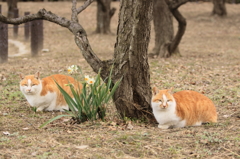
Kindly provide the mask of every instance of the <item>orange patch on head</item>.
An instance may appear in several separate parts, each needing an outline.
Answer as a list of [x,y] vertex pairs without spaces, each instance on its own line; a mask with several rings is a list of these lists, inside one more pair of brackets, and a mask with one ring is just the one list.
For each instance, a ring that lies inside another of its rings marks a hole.
[[158,90],[160,91],[156,92],[156,94],[153,98],[152,101],[155,102],[161,100],[163,101],[163,95],[165,95],[166,96],[168,100],[173,100],[173,98],[171,94],[170,95],[169,90]]
[[22,79],[24,80],[21,80],[20,84],[21,86],[28,85],[28,80],[31,80],[31,84],[34,85],[32,84],[36,85],[40,84],[39,80],[38,80],[33,76],[35,75],[29,75],[27,76],[26,76]]
[[157,94],[153,97],[152,101],[155,102],[159,102],[159,107],[162,108],[166,108],[168,107],[168,103],[169,101],[173,101],[173,97],[172,96],[169,92],[171,90],[159,90],[158,92],[154,92]]

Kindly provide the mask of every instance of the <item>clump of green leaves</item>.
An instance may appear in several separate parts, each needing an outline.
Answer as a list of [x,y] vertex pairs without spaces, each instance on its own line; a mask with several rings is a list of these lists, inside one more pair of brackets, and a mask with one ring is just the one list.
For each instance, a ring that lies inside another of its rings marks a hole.
[[[100,119],[104,120],[104,119],[106,115],[106,106],[107,104],[110,100],[118,87],[120,83],[121,79],[114,83],[113,82],[111,77],[112,73],[112,69],[111,67],[110,73],[108,77],[105,81],[102,81],[100,77],[100,70],[96,77],[97,78],[89,78],[89,76],[85,76],[84,78],[84,82],[82,82],[82,89],[80,88],[80,84],[78,87],[74,86],[70,83],[67,85],[70,87],[73,98],[56,82],[57,85],[59,89],[64,97],[66,102],[68,105],[70,110],[66,110],[67,114],[60,115],[53,118],[39,127],[43,127],[53,121],[62,117],[66,116],[71,117],[79,123],[86,121],[92,121],[96,120],[100,118]],[[81,73],[77,75],[80,75],[82,74],[80,67],[74,65],[68,68],[68,72],[72,73],[76,72]]]

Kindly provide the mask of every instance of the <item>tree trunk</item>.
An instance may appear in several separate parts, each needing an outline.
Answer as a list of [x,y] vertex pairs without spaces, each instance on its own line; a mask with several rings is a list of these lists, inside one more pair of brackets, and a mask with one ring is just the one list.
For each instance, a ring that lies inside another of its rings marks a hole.
[[17,4],[18,0],[7,0],[8,8],[8,18],[14,18],[14,9],[17,8]]
[[106,34],[110,33],[110,22],[111,18],[114,14],[116,10],[116,8],[112,8],[111,10],[111,0],[97,0],[97,24],[96,33]]
[[178,47],[178,45],[177,45],[173,47],[172,43],[174,36],[174,31],[173,24],[172,13],[168,5],[165,0],[154,0],[153,15],[153,20],[155,32],[155,45],[153,50],[152,53],[149,54],[150,57],[158,56],[164,58],[169,57],[176,54],[180,54]]
[[215,14],[222,17],[227,15],[227,12],[225,4],[225,0],[213,0],[213,8],[212,15],[216,15]]
[[[178,7],[187,2],[189,0],[168,1],[170,0],[154,0],[153,17],[154,26],[155,30],[155,46],[153,50],[149,55],[151,57],[159,56],[164,58],[169,57],[176,54],[180,55],[179,51],[178,46],[185,32],[186,26],[186,21],[184,17],[182,16],[178,10]],[[178,28],[176,36],[174,37],[172,14],[178,22]]]
[[115,69],[114,72],[115,78],[119,79],[122,75],[123,77],[122,81],[114,96],[114,100],[116,107],[118,111],[122,117],[138,118],[144,118],[146,119],[153,118],[151,107],[150,105],[151,101],[151,96],[150,77],[148,61],[147,52],[149,42],[150,38],[150,16],[152,8],[152,0],[122,0],[121,5],[119,17],[119,22],[117,34],[117,41],[115,45],[114,62]]
[[[0,64],[7,62],[8,62],[8,25],[1,22],[0,23]],[[2,7],[0,4],[0,14],[2,14]]]
[[168,56],[168,47],[172,40],[174,36],[174,33],[172,16],[171,12],[168,6],[165,1],[166,0],[154,0],[153,13],[153,21],[155,33],[155,45],[153,50],[150,56],[157,56],[164,57]]

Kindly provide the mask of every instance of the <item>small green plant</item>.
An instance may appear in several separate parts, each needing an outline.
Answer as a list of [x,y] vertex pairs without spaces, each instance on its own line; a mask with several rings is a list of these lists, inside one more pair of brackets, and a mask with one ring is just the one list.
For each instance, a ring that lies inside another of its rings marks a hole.
[[207,143],[222,143],[223,141],[219,136],[221,135],[217,133],[211,133],[206,131],[205,130],[201,136],[200,136],[203,141]]
[[[106,106],[109,101],[118,87],[120,83],[121,79],[119,80],[115,83],[113,83],[111,78],[112,72],[112,68],[111,68],[109,76],[105,81],[102,81],[100,77],[100,70],[96,77],[97,78],[90,78],[89,76],[85,76],[84,78],[84,82],[82,82],[82,88],[81,90],[80,85],[76,88],[70,83],[67,85],[70,87],[73,98],[57,83],[56,83],[58,87],[65,99],[65,100],[69,107],[70,111],[66,109],[67,114],[60,115],[53,118],[39,127],[43,127],[49,123],[55,120],[65,116],[71,117],[79,123],[86,121],[93,121],[98,119],[99,118],[103,120],[106,115]],[[68,68],[68,72],[72,74],[72,73],[76,72],[82,74],[80,67],[74,65]]]
[[36,114],[37,111],[37,107],[31,107],[32,111],[34,111]]

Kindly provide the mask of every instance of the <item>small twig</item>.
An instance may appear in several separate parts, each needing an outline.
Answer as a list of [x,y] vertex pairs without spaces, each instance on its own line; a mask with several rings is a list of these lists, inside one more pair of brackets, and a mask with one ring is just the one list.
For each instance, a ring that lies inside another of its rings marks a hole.
[[77,9],[77,14],[81,13],[81,12],[87,8],[94,0],[88,0],[83,4],[85,5],[83,5]]
[[240,157],[240,155],[224,147],[220,147],[222,148],[229,152],[230,152],[235,155],[239,157]]

